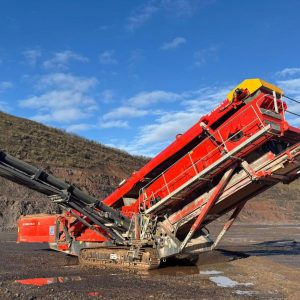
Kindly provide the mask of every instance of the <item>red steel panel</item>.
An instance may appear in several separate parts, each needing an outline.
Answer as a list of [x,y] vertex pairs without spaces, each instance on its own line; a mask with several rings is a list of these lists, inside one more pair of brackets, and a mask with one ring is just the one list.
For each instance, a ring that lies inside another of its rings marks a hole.
[[60,215],[38,214],[40,215],[36,215],[22,216],[18,221],[18,235],[17,242],[49,242],[47,243],[55,242],[56,224],[57,219]]

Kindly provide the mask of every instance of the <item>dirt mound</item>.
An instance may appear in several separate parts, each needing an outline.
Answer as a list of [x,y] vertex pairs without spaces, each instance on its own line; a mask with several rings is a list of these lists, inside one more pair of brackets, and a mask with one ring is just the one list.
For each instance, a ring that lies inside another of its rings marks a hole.
[[[0,148],[19,158],[45,169],[49,172],[76,185],[99,199],[103,199],[113,191],[122,179],[129,177],[131,173],[144,165],[149,160],[144,157],[133,156],[123,151],[111,148],[62,131],[57,129],[48,127],[32,121],[16,117],[0,112]],[[269,223],[283,222],[285,223],[300,222],[300,189],[299,180],[289,186],[279,185],[248,203],[239,220],[246,222]],[[58,208],[42,195],[8,181],[0,178],[0,229],[4,230],[16,228],[16,219],[21,215],[43,212],[47,213],[58,212]]]

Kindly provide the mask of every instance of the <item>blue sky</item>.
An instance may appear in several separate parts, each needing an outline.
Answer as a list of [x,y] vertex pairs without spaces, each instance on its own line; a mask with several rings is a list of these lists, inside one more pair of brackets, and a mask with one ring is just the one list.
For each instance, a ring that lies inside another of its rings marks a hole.
[[[245,78],[259,77],[278,85],[290,96],[300,100],[300,21],[299,16],[300,2],[291,0],[284,1],[191,0],[152,0],[146,1],[70,0],[34,1],[0,0],[0,110],[72,132],[107,145],[120,148],[134,154],[154,155],[174,139],[177,133],[183,132],[225,98],[227,92]],[[290,110],[300,113],[299,105],[290,104]],[[295,117],[290,120],[294,125],[300,125],[300,120]]]

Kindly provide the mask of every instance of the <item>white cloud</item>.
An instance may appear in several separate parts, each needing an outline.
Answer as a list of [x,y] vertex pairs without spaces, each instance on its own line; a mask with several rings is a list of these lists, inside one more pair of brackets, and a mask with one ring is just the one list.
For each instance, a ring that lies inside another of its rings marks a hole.
[[186,43],[186,39],[182,37],[177,37],[172,40],[172,41],[164,43],[162,47],[160,48],[163,50],[168,50],[177,48],[181,45]]
[[148,114],[148,111],[144,110],[137,109],[133,107],[127,106],[121,106],[123,107],[119,107],[107,113],[103,116],[103,120],[121,119],[126,118],[133,118],[140,117],[144,116]]
[[[151,122],[134,129],[136,133],[128,142],[124,139],[117,141],[111,141],[111,145],[125,150],[133,154],[152,156],[166,147],[169,143],[173,141],[178,133],[183,133],[200,119],[200,117],[211,111],[215,107],[226,98],[226,94],[234,87],[230,86],[223,87],[216,86],[201,88],[197,90],[187,91],[181,93],[177,93],[161,90],[157,91],[143,92],[123,101],[127,105],[116,108],[105,114],[102,118],[104,122],[101,127],[114,127],[125,128],[129,126],[127,119],[147,116],[152,115]],[[172,106],[168,105],[167,110],[163,110],[163,106],[159,106],[159,111],[153,108],[158,103],[175,103]]]
[[157,91],[147,92],[142,92],[133,97],[128,99],[126,102],[132,106],[137,107],[144,107],[152,105],[156,103],[165,102],[170,102],[174,101],[179,100],[181,99],[181,95],[171,92],[156,90]]
[[7,102],[3,101],[0,101],[0,111],[5,112],[7,112],[9,110],[9,106]]
[[167,12],[178,17],[189,17],[195,14],[200,6],[204,6],[209,4],[213,2],[214,1],[200,0],[161,0],[161,7],[167,11],[165,12]]
[[171,112],[165,112],[162,116],[155,120],[154,124],[147,125],[142,127],[138,139],[140,145],[150,144],[154,144],[160,142],[169,142],[173,139],[174,140],[177,134],[185,132],[188,128],[192,126],[200,117],[198,113],[189,112],[185,111],[180,112],[176,112],[169,111]]
[[285,77],[294,76],[292,75],[300,74],[300,68],[284,68],[283,70],[276,72],[276,75],[280,77]]
[[66,129],[67,132],[77,132],[86,131],[92,129],[105,129],[118,128],[122,128],[124,129],[129,128],[129,125],[127,121],[117,120],[107,120],[109,121],[101,120],[103,121],[99,121],[95,124],[85,123],[73,124],[69,125]]
[[135,49],[130,52],[129,59],[128,58],[129,67],[133,68],[144,59],[143,51],[140,49]]
[[195,111],[199,114],[204,114],[208,112],[208,110],[217,105],[221,102],[220,101],[225,99],[229,91],[235,87],[233,86],[228,86],[226,87],[206,87],[195,91],[191,91],[183,93],[184,99],[181,103],[190,111]]
[[[288,112],[287,111],[285,115],[286,117],[286,118],[289,123],[290,124],[294,126],[300,126],[300,117],[296,115],[294,115]],[[288,101],[288,111],[289,111],[296,114],[300,115],[300,104],[299,104],[292,102]],[[300,102],[300,97],[298,99]]]
[[34,48],[36,49],[30,49],[22,52],[22,53],[25,58],[27,62],[30,66],[35,66],[37,64],[38,60],[42,55],[41,50],[38,48]]
[[125,140],[119,139],[117,141],[114,139],[107,143],[105,144],[110,147],[115,148],[121,149],[133,155],[142,155],[148,157],[152,157],[166,146],[165,143],[158,143],[150,145],[146,145],[148,146],[146,147],[137,146],[137,145],[133,143],[129,143]]
[[34,115],[31,119],[32,119],[39,122],[49,123],[53,122],[66,123],[73,122],[78,120],[83,119],[89,116],[88,112],[87,114],[83,109],[78,108],[74,108],[68,107],[68,109],[63,108],[61,109],[56,109],[50,112],[50,113]]
[[[290,111],[295,113],[300,114],[300,104],[293,102],[289,102],[288,109]],[[297,99],[300,100],[300,98]],[[299,117],[298,119],[300,119]]]
[[[13,86],[12,82],[8,81],[4,81],[0,82],[0,94],[5,91],[12,88]],[[10,105],[5,101],[0,101],[0,111],[7,112],[10,110],[11,106],[12,105]]]
[[142,109],[145,107],[152,106],[158,103],[167,102],[171,102],[183,99],[181,95],[175,93],[164,91],[153,91],[151,92],[142,92],[136,95],[131,98],[125,100],[126,106],[121,106],[113,109],[107,113],[103,115],[102,120],[110,125],[116,123],[108,122],[111,121],[118,122],[115,124],[121,124],[120,128],[121,127],[127,127],[128,123],[124,124],[122,120],[127,119],[144,117],[148,115],[160,115],[164,113],[158,109]]
[[69,64],[73,61],[82,62],[80,63],[85,63],[90,62],[88,58],[69,50],[59,52],[55,53],[51,59],[44,61],[43,66],[47,69],[60,69],[65,70],[69,68]]
[[36,86],[40,92],[40,93],[19,101],[20,107],[36,111],[32,118],[37,121],[49,123],[53,122],[64,123],[68,123],[88,118],[93,115],[98,108],[96,102],[92,96],[90,96],[91,89],[96,86],[97,82],[95,78],[78,77],[70,74],[56,73],[43,76],[38,81]]
[[166,141],[169,142],[174,139],[177,133],[183,133],[189,128],[203,115],[210,111],[226,98],[226,94],[232,87],[221,88],[219,87],[211,87],[207,88],[204,88],[194,91],[183,92],[180,96],[182,100],[181,102],[182,110],[172,111],[165,112],[154,121],[153,124],[142,126],[138,140],[140,144],[149,144]]
[[[137,129],[137,133],[130,142],[122,141],[118,142],[117,146],[129,152],[129,153],[149,156],[153,156],[164,148],[173,141],[174,141],[178,133],[183,133],[200,119],[200,117],[211,111],[215,107],[223,100],[226,98],[226,94],[232,89],[232,86],[222,87],[215,86],[217,87],[208,87],[193,91],[188,91],[178,94],[164,91],[160,91],[160,94],[165,95],[172,95],[169,99],[177,100],[177,105],[174,105],[174,110],[162,111],[158,113],[153,113],[153,109],[147,111],[156,117],[151,120],[151,124],[145,124]],[[140,99],[141,94],[151,95],[155,92],[141,93],[131,98],[132,99]],[[156,101],[145,102],[149,105],[156,103]],[[138,101],[137,104],[145,104],[144,101]],[[128,99],[126,103],[131,104]]]
[[72,90],[62,90],[64,91],[57,90],[46,92],[38,96],[33,96],[21,101],[20,102],[21,107],[35,109],[39,109],[44,110],[51,109],[56,110],[66,108],[71,109],[79,105],[83,106],[84,105],[92,105],[96,102],[91,98],[79,92]]
[[[298,101],[300,101],[300,78],[292,78],[294,79],[281,80],[277,81],[277,85],[283,90],[285,95],[289,96],[294,99]],[[300,114],[300,104],[294,102],[288,99],[283,99],[287,102],[288,106],[288,111],[298,114]],[[295,126],[300,126],[300,119],[298,116],[291,114],[287,112],[286,117],[289,123]],[[286,72],[284,76],[291,76],[296,74],[298,72]],[[296,68],[289,68],[292,69],[298,69]]]
[[73,124],[67,127],[66,130],[68,132],[75,132],[86,131],[88,130],[96,127],[96,125],[84,123],[80,123],[78,124]]
[[126,29],[130,31],[134,31],[144,25],[152,19],[156,14],[161,13],[166,14],[172,17],[190,17],[198,11],[201,6],[202,8],[215,2],[215,0],[150,0],[133,10],[127,21],[126,25]]
[[129,126],[127,121],[115,120],[117,121],[109,121],[105,122],[107,121],[100,122],[99,126],[101,127],[99,128],[107,128],[105,129],[112,128],[128,128]]
[[100,63],[103,64],[108,64],[106,65],[111,64],[109,65],[113,64],[117,64],[118,62],[116,58],[115,57],[115,51],[113,50],[107,50],[103,52],[99,55],[99,57]]
[[115,94],[113,90],[109,89],[105,89],[107,90],[102,91],[101,95],[102,99],[103,102],[106,103],[110,103],[113,99]]
[[201,49],[195,52],[194,55],[194,65],[197,67],[201,67],[211,61],[215,62],[218,60],[217,47],[214,46],[203,49]]
[[37,88],[42,90],[45,89],[53,89],[53,88],[57,90],[75,90],[80,92],[84,92],[89,90],[94,87],[98,84],[98,82],[97,78],[93,77],[88,77],[90,78],[85,77],[73,76],[72,74],[59,72],[57,73],[52,73],[41,77],[36,85]]
[[158,1],[149,1],[144,5],[143,5],[136,9],[132,12],[130,17],[128,18],[126,27],[129,31],[133,31],[137,29],[142,26],[152,18],[154,14],[158,12],[160,8],[159,7],[156,2]]
[[285,94],[290,95],[300,95],[300,78],[297,78],[293,79],[283,80],[277,81],[278,86],[283,90]]
[[0,83],[0,92],[2,92],[6,90],[11,89],[13,86],[12,82],[8,81],[3,81],[1,82]]

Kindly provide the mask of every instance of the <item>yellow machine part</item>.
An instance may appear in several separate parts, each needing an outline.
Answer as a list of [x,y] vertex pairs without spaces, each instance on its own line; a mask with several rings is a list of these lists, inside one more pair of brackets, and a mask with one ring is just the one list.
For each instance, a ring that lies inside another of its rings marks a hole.
[[227,94],[227,98],[229,102],[232,102],[234,97],[235,90],[239,88],[240,89],[248,89],[250,95],[257,91],[258,90],[262,87],[264,87],[281,95],[283,95],[283,91],[278,87],[261,79],[257,78],[253,79],[246,79],[231,91]]

